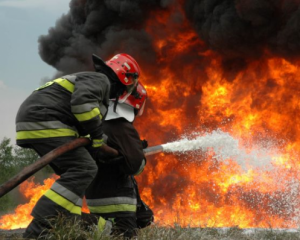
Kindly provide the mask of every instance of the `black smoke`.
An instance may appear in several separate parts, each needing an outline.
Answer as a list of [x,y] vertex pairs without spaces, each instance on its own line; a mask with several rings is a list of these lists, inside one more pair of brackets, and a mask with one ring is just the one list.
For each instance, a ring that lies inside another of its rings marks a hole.
[[77,71],[92,69],[91,56],[94,52],[105,59],[115,53],[124,52],[132,55],[138,60],[142,60],[147,64],[152,65],[156,63],[157,54],[153,45],[153,37],[145,30],[146,22],[158,16],[164,11],[171,11],[176,6],[180,5],[183,10],[183,16],[191,22],[200,39],[204,41],[208,48],[221,55],[223,60],[223,67],[225,71],[238,71],[246,67],[248,62],[257,59],[262,58],[269,54],[290,59],[300,56],[300,0],[184,0],[80,0],[71,0],[69,12],[58,19],[55,26],[49,29],[49,33],[39,38],[39,49],[41,58],[62,73],[69,73]]
[[210,48],[222,54],[228,58],[258,58],[263,56],[268,51],[277,56],[289,58],[299,56],[300,50],[300,0],[203,0],[199,1],[193,0],[187,0],[184,5],[187,17],[192,23],[200,37],[205,41]]
[[151,36],[144,30],[145,22],[148,18],[149,14],[159,8],[164,8],[169,5],[169,1],[163,0],[138,0],[134,1],[122,0],[71,0],[69,12],[57,20],[55,27],[50,28],[47,35],[40,36],[39,41],[39,52],[42,59],[47,63],[63,73],[69,73],[79,71],[92,69],[91,57],[93,53],[97,54],[105,59],[113,54],[121,52],[125,52],[134,56],[138,59],[148,59],[150,62],[155,60],[155,53],[153,49]]

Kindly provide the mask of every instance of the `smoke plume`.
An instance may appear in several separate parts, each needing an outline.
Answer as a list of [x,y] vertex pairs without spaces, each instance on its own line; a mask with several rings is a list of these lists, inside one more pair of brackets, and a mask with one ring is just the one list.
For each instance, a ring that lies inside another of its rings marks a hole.
[[222,54],[228,58],[257,58],[261,57],[268,51],[275,55],[290,58],[295,56],[299,56],[300,44],[299,26],[300,10],[299,8],[300,4],[299,0],[274,0],[238,0],[234,1],[228,0],[219,1],[213,0],[203,0],[199,1],[193,0],[187,0],[184,5],[186,15],[195,28],[200,38],[204,40],[210,48]]
[[69,12],[57,20],[55,27],[49,29],[48,35],[44,35],[39,38],[39,50],[41,58],[47,63],[63,73],[69,73],[84,70],[92,70],[91,56],[94,52],[104,59],[116,53],[125,52],[134,56],[138,59],[148,59],[154,61],[155,55],[152,45],[151,37],[144,29],[144,24],[148,17],[149,13],[157,8],[168,5],[167,1],[144,0],[134,1],[124,1],[108,0],[104,1],[92,0],[71,0]]
[[[125,52],[134,56],[138,60],[150,65],[155,63],[157,58],[152,36],[146,30],[146,24],[149,20],[157,18],[164,11],[172,11],[177,5],[184,10],[176,13],[179,18],[188,19],[201,40],[205,42],[207,48],[216,52],[222,56],[224,70],[233,68],[238,71],[244,68],[250,60],[261,58],[268,54],[279,56],[289,59],[299,56],[300,48],[299,22],[300,14],[300,0],[224,0],[220,1],[212,0],[188,0],[184,1],[168,0],[136,0],[130,1],[124,0],[120,1],[114,0],[71,0],[69,12],[58,19],[55,26],[49,29],[49,33],[39,38],[39,44],[40,55],[44,61],[63,73],[92,69],[91,56],[94,52],[105,59],[119,52]],[[167,28],[172,28],[170,18],[165,23]],[[175,19],[173,13],[173,21],[179,21]]]

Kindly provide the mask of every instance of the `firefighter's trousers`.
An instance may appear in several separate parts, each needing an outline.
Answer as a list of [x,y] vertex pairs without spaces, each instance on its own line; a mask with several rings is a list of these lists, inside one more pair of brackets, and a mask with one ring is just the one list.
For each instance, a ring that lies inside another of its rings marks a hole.
[[[68,217],[81,217],[82,199],[85,193],[85,191],[96,175],[97,171],[97,166],[95,162],[88,152],[83,146],[76,149],[66,153],[54,160],[50,165],[56,174],[60,176],[51,187],[38,201],[31,213],[34,219],[28,226],[24,235],[25,237],[32,236],[37,236],[42,233],[45,229],[49,228],[48,219],[54,218],[61,214]],[[42,143],[36,143],[32,144],[32,148],[41,156],[62,145],[72,139],[64,138],[60,138],[60,139]]]

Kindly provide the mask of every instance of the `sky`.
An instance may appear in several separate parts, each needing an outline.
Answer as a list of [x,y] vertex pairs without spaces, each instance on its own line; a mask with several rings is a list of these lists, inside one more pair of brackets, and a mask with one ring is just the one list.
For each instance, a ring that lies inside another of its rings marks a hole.
[[49,29],[54,26],[57,19],[68,12],[70,0],[0,0],[0,93],[0,143],[4,137],[11,139],[11,143],[15,145],[15,119],[18,109],[22,102],[34,89],[41,85],[42,80],[46,78],[52,78],[56,71],[53,67],[45,63],[40,57],[38,51],[38,40],[39,36],[47,34]]

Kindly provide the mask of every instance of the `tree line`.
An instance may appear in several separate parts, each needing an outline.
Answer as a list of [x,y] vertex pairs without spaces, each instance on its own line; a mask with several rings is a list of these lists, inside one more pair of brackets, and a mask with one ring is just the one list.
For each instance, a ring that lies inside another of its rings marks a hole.
[[[17,174],[25,167],[35,162],[39,157],[36,152],[31,149],[21,148],[16,145],[11,143],[11,139],[5,137],[0,143],[0,185],[1,185]],[[11,210],[15,208],[19,203],[20,205],[20,200],[18,191],[18,187],[0,198],[0,213],[6,212]],[[49,177],[52,172],[51,167],[46,167],[34,175],[37,181],[41,181],[46,178]]]

